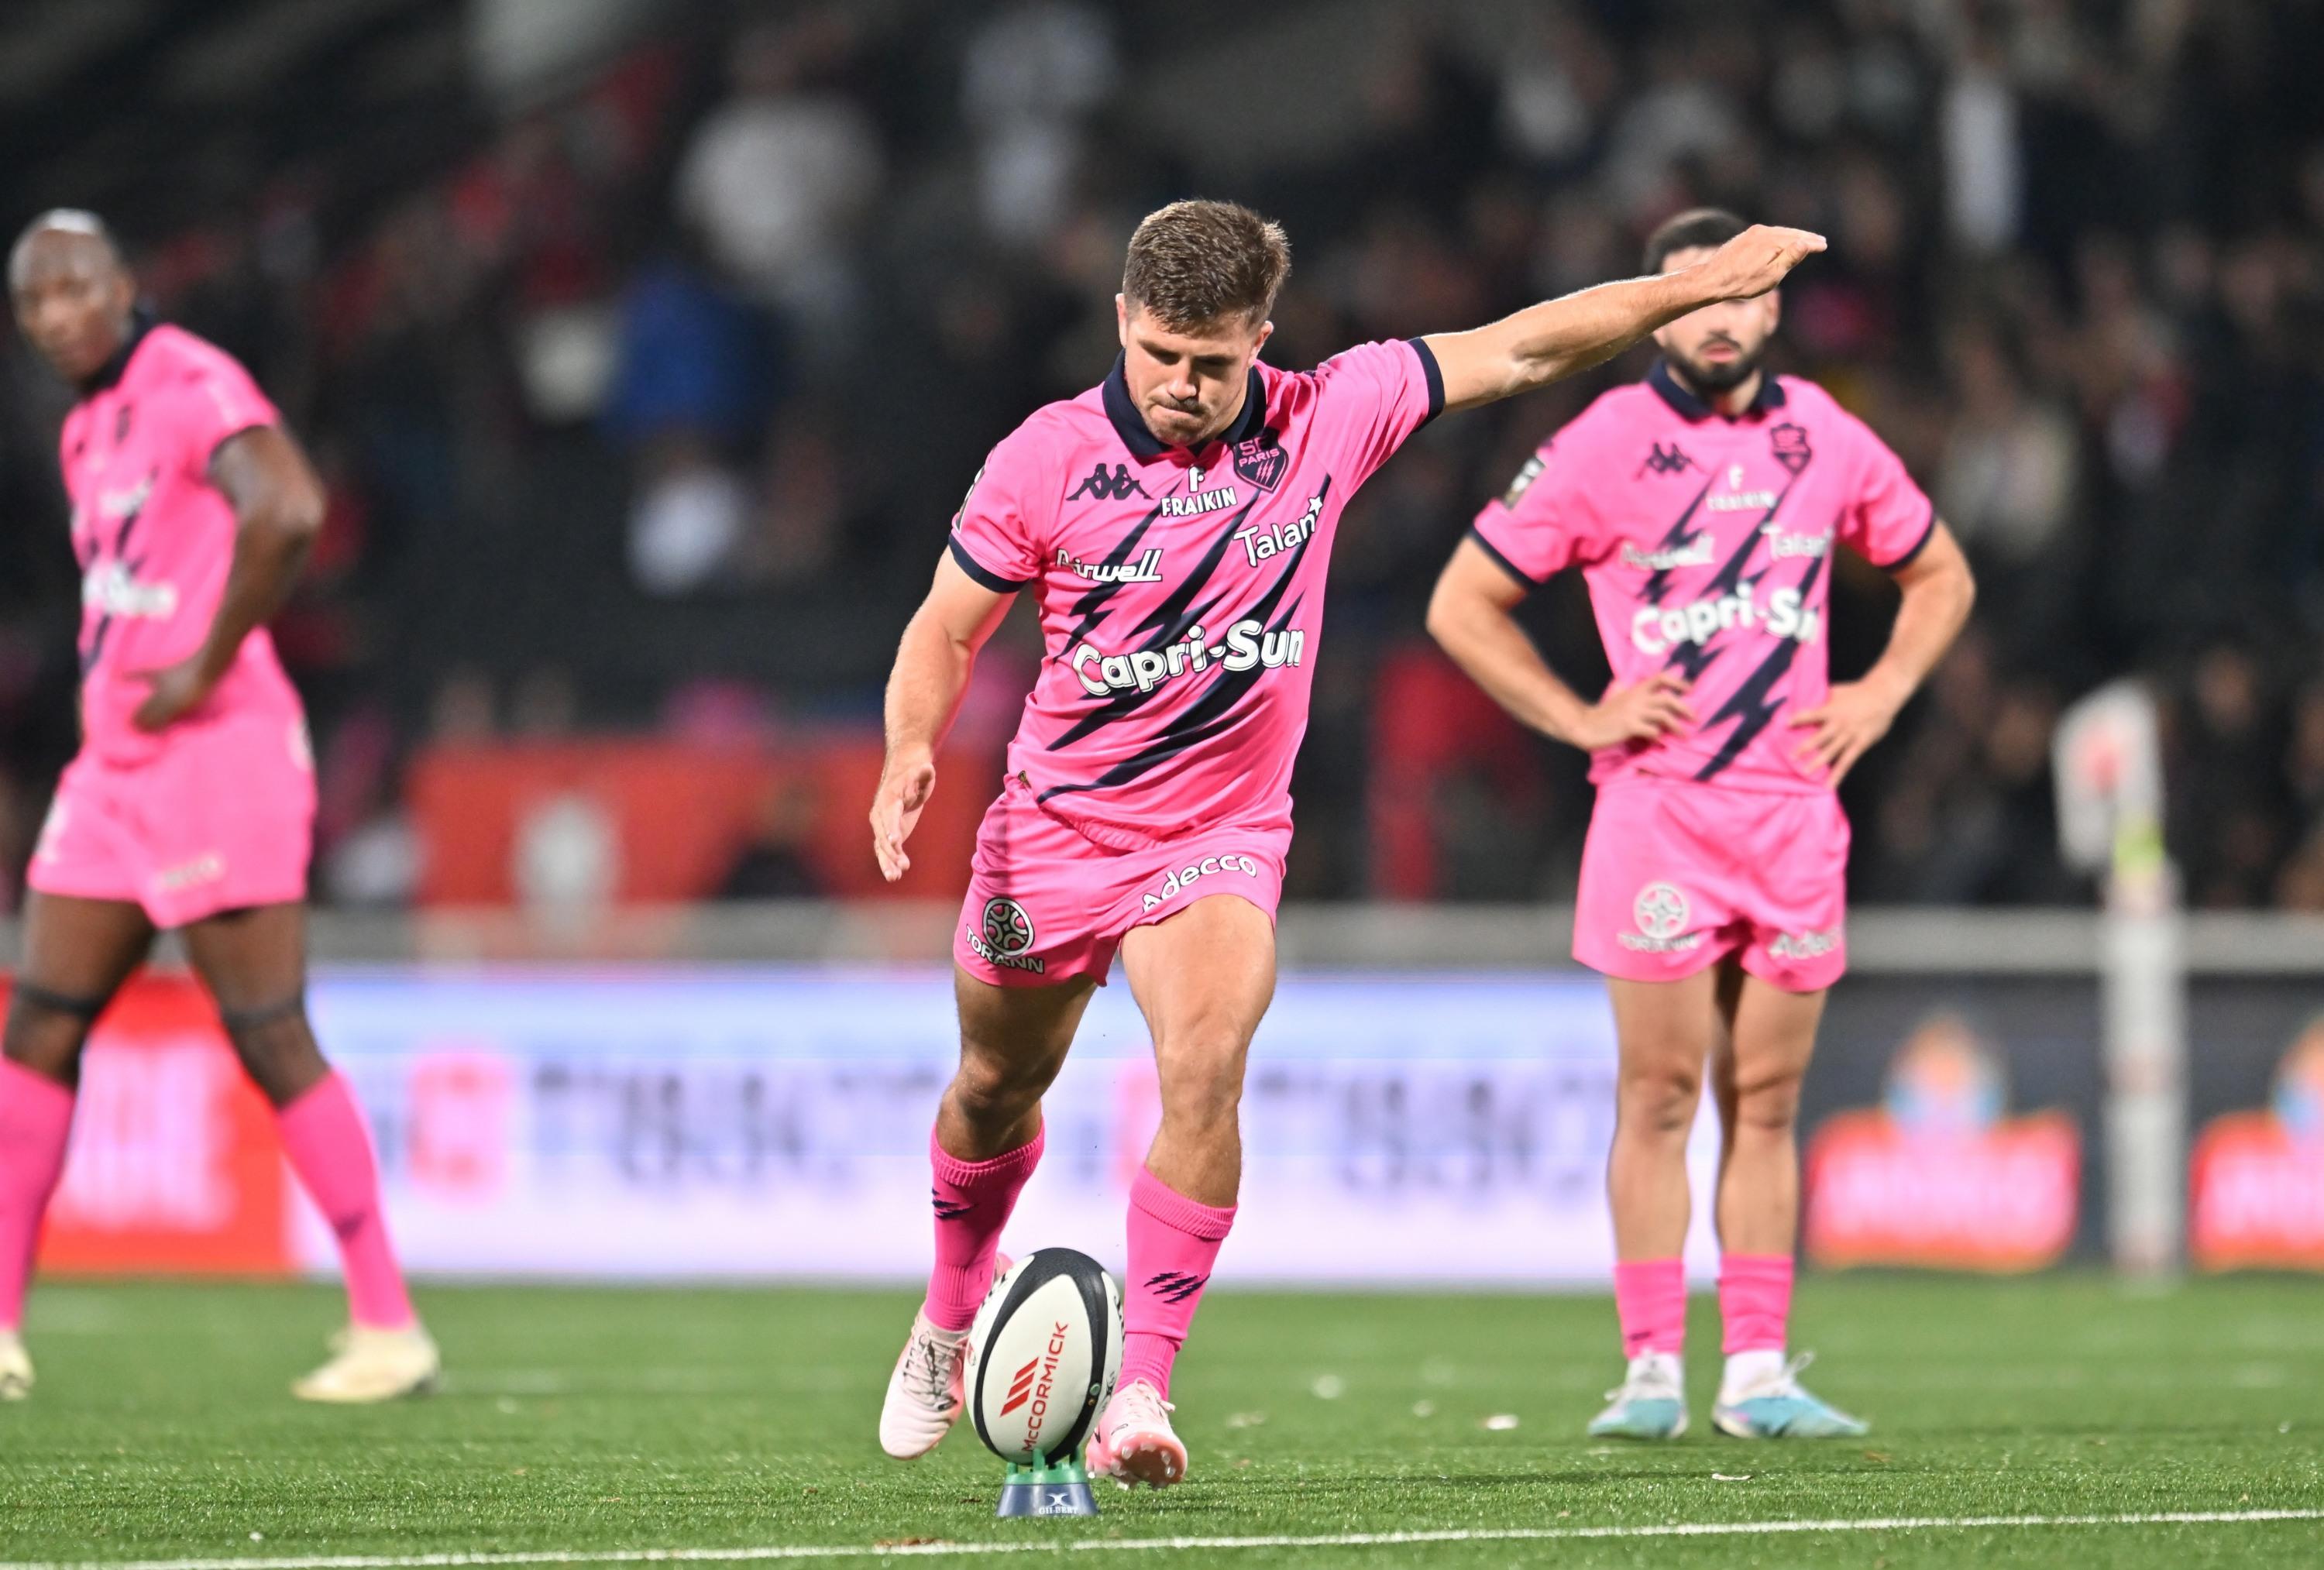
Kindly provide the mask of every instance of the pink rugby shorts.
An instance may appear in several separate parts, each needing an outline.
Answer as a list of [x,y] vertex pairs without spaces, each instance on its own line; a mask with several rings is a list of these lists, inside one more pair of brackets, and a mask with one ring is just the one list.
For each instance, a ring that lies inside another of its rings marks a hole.
[[1001,986],[1047,986],[1091,974],[1102,985],[1122,937],[1134,927],[1162,922],[1201,898],[1222,893],[1240,896],[1273,918],[1280,903],[1288,829],[1220,827],[1156,840],[1123,832],[1124,849],[1099,843],[1038,804],[1029,786],[1013,773],[982,822],[954,951],[957,963],[973,977]]
[[248,713],[201,718],[165,731],[166,743],[152,757],[134,764],[108,761],[86,748],[65,769],[26,875],[30,886],[51,895],[138,904],[159,928],[179,927],[224,911],[304,900],[317,795],[304,718],[295,714]]
[[1833,794],[1760,792],[1633,775],[1601,785],[1585,843],[1577,902],[1573,957],[1606,975],[1636,981],[1679,980],[1734,952],[1747,971],[1788,991],[1811,993],[1831,986],[1845,971],[1845,879],[1850,829]]

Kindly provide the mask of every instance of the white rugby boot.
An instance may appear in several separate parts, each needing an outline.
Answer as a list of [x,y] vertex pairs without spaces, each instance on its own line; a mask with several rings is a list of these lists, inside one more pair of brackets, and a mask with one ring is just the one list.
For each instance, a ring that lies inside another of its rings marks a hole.
[[301,1400],[337,1404],[372,1404],[433,1391],[441,1378],[441,1359],[438,1347],[423,1327],[416,1323],[407,1327],[389,1329],[351,1325],[332,1338],[334,1355],[320,1367],[293,1383],[292,1393]]
[[1141,1483],[1157,1489],[1177,1483],[1185,1476],[1188,1465],[1187,1450],[1173,1429],[1168,1414],[1175,1409],[1151,1383],[1140,1379],[1118,1391],[1100,1416],[1086,1451],[1086,1468],[1093,1476],[1111,1476],[1125,1488]]
[[28,1398],[34,1382],[34,1372],[18,1330],[0,1328],[0,1400],[20,1400]]

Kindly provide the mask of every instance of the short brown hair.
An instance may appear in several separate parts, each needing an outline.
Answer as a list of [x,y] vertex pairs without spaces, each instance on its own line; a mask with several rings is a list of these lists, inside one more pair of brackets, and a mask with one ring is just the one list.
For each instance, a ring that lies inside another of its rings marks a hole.
[[1725,209],[1704,207],[1682,211],[1664,222],[1646,239],[1644,252],[1644,271],[1648,274],[1660,273],[1667,258],[1676,252],[1693,249],[1715,249],[1743,233],[1748,225],[1741,217]]
[[1267,318],[1290,269],[1289,243],[1282,228],[1248,207],[1231,202],[1192,199],[1175,202],[1150,214],[1139,225],[1130,242],[1121,286],[1130,309],[1144,307],[1171,330],[1185,331],[1225,318],[1240,317],[1254,323]]

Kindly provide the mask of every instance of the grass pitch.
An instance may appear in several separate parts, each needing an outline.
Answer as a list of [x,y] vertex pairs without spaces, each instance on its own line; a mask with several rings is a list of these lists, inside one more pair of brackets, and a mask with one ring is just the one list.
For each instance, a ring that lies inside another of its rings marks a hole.
[[[1795,1338],[1822,1354],[1811,1382],[1876,1425],[1868,1442],[1749,1446],[1710,1434],[1716,1318],[1702,1297],[1692,1326],[1695,1433],[1669,1446],[1609,1446],[1580,1436],[1618,1370],[1610,1308],[1602,1299],[1213,1294],[1177,1378],[1178,1422],[1193,1453],[1191,1482],[1165,1494],[1102,1492],[1097,1521],[994,1521],[1000,1468],[964,1428],[931,1460],[900,1466],[876,1451],[875,1410],[912,1303],[901,1293],[439,1288],[421,1297],[451,1368],[443,1394],[382,1409],[317,1409],[289,1400],[286,1382],[318,1359],[339,1299],[322,1288],[54,1285],[36,1291],[27,1329],[41,1376],[33,1400],[0,1409],[0,1565],[366,1556],[409,1565],[431,1554],[563,1555],[674,1548],[715,1564],[720,1550],[847,1549],[840,1563],[970,1564],[937,1543],[1026,1547],[991,1562],[1295,1565],[2324,1565],[2324,1519],[1905,1526],[1703,1536],[1641,1535],[1681,1525],[2324,1511],[2324,1285],[2282,1281],[2220,1281],[2144,1295],[2092,1277],[2003,1282],[1812,1277],[1803,1285]],[[1093,1555],[1066,1549],[1128,1538],[1249,1539]],[[1440,1534],[1421,1541],[1286,1542],[1395,1533]],[[1625,1535],[1513,1538],[1486,1533],[1598,1531]]]

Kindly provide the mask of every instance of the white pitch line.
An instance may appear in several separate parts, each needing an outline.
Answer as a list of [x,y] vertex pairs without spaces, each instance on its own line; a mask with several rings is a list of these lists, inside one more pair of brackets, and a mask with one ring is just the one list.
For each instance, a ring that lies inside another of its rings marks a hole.
[[489,1566],[714,1564],[925,1556],[1261,1549],[1844,1533],[2124,1527],[2324,1521],[2324,1509],[2263,1509],[2259,1510],[2117,1514],[1885,1518],[1427,1530],[1379,1533],[1023,1540],[913,1541],[884,1544],[438,1553],[405,1555],[194,1558],[133,1561],[0,1561],[0,1570],[477,1570]]

